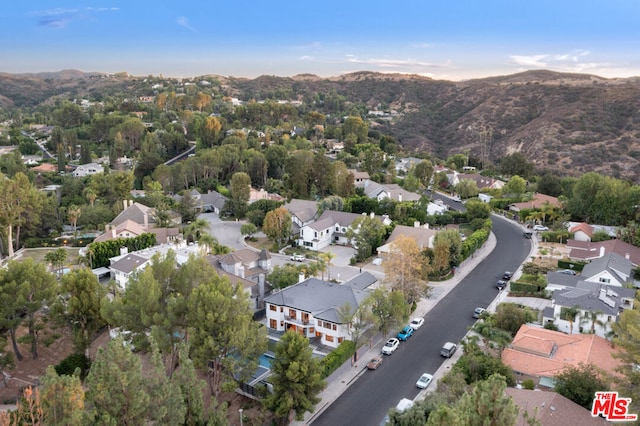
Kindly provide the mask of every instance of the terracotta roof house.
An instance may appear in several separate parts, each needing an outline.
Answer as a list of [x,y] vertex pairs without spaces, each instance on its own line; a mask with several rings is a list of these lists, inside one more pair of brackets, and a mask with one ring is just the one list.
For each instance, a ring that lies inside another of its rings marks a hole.
[[569,257],[574,260],[587,261],[597,259],[602,257],[608,253],[614,253],[629,260],[634,267],[640,266],[640,248],[618,239],[614,239],[605,241],[598,242],[580,241],[574,239],[567,241],[567,246],[570,250]]
[[250,195],[249,199],[248,204],[251,204],[259,200],[285,201],[284,197],[283,197],[278,194],[273,194],[268,192],[262,188],[258,190],[252,187],[250,190]]
[[620,361],[613,356],[617,349],[612,348],[610,342],[594,334],[575,334],[569,335],[561,332],[528,325],[522,325],[513,340],[510,346],[502,352],[502,359],[504,363],[512,368],[521,379],[531,378],[541,386],[554,387],[554,377],[569,367],[577,367],[581,364],[592,364],[610,374],[619,374],[614,370],[620,365]]
[[[553,292],[551,307],[543,311],[543,323],[553,322],[560,331],[572,334],[584,332],[592,332],[603,338],[607,338],[612,328],[612,323],[616,322],[620,314],[626,309],[632,309],[637,289],[610,286],[592,282],[581,281],[575,287],[562,290],[557,290]],[[577,308],[578,313],[575,319],[570,321],[562,316],[565,309]]]
[[578,241],[591,241],[591,236],[592,238],[595,228],[585,222],[581,222],[574,226],[569,228],[569,232],[574,234],[574,239]]
[[150,225],[155,224],[155,210],[152,208],[137,202],[135,202],[128,200],[124,200],[124,210],[111,221],[110,225],[117,226],[127,221],[130,221],[140,225],[144,228],[150,227]]
[[393,242],[401,236],[406,236],[414,239],[418,245],[421,251],[422,250],[433,247],[433,241],[438,231],[429,228],[428,225],[422,226],[418,223],[414,223],[414,227],[402,225],[396,225],[393,231],[384,245],[377,248],[378,256],[384,258],[384,255],[390,252]]
[[514,426],[527,426],[531,424],[524,416],[526,412],[528,417],[535,419],[542,426],[602,426],[611,424],[604,419],[599,417],[593,417],[590,411],[561,395],[555,392],[512,388],[507,388],[504,393],[511,397],[519,410],[518,418]]
[[131,238],[136,237],[146,232],[144,227],[133,220],[128,219],[117,225],[106,224],[105,228],[105,232],[97,237],[93,242],[100,242],[120,238]]
[[31,168],[29,169],[36,172],[57,172],[58,168],[57,165],[49,163],[43,163],[39,165]]
[[548,204],[553,207],[562,207],[561,203],[559,202],[558,198],[550,196],[544,194],[536,193],[531,200],[523,202],[513,204],[509,206],[509,210],[517,212],[523,209],[540,209]]
[[375,277],[367,272],[363,272],[343,284],[337,284],[320,280],[316,278],[309,278],[275,293],[265,298],[266,307],[267,325],[269,329],[283,332],[290,330],[294,330],[309,338],[319,338],[321,343],[335,348],[344,340],[350,337],[350,323],[344,321],[339,313],[342,307],[348,304],[354,313],[371,292],[367,289],[377,281]]

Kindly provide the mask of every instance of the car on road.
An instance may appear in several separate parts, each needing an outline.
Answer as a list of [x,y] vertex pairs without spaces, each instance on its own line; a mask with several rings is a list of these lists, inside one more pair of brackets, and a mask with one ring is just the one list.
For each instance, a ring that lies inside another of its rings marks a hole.
[[383,358],[381,357],[373,357],[367,364],[367,369],[371,370],[375,370],[379,368],[382,364],[383,362]]
[[411,326],[407,325],[399,332],[398,333],[396,337],[401,341],[405,341],[414,334],[414,330]]
[[399,346],[400,341],[396,338],[392,338],[388,339],[384,346],[382,348],[382,353],[386,355],[391,355]]
[[421,389],[423,389],[427,388],[433,379],[432,375],[427,373],[423,373],[416,383],[416,386]]
[[441,355],[447,358],[450,358],[455,352],[457,348],[456,344],[452,342],[449,342],[445,343],[440,352]]
[[293,254],[290,258],[290,260],[294,261],[303,262],[306,258],[304,255],[300,254]]
[[382,261],[382,258],[381,258],[377,257],[379,258],[374,259],[372,263],[373,265],[377,265],[375,266],[381,265]]
[[524,237],[528,239],[531,239],[533,234],[531,231],[524,231],[523,234]]
[[534,231],[547,231],[550,229],[546,226],[542,225],[534,225],[533,228]]
[[473,313],[473,318],[479,319],[486,310],[487,309],[480,307],[476,307]]
[[409,326],[415,330],[419,329],[422,326],[424,322],[424,318],[422,318],[418,317],[411,320],[411,321],[409,324]]
[[461,198],[459,197],[461,196],[456,196],[458,195],[454,196],[453,199],[452,197],[453,201],[458,202],[462,202]]
[[513,274],[511,271],[505,271],[502,279],[506,281],[510,280],[512,278]]
[[569,275],[576,275],[576,271],[569,269],[566,269],[557,271],[559,273]]
[[496,284],[496,286],[499,290],[503,290],[507,285],[507,281],[503,280],[498,280]]

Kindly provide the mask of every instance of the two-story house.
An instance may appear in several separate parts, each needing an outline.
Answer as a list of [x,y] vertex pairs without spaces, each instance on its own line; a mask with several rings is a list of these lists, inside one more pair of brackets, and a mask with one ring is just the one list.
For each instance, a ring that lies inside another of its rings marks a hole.
[[364,193],[367,197],[376,199],[376,200],[381,201],[385,199],[388,199],[399,202],[407,201],[412,202],[416,202],[420,200],[420,195],[416,194],[417,193],[407,191],[398,185],[396,184],[381,184],[371,180],[367,180],[358,186],[364,188]]
[[336,347],[344,340],[350,337],[351,318],[345,318],[343,313],[347,305],[352,316],[357,310],[370,293],[369,287],[377,281],[375,277],[367,272],[363,272],[343,284],[337,284],[320,280],[316,278],[310,278],[272,294],[265,298],[267,328],[281,332],[293,330],[311,339],[318,338],[322,344],[332,347]]
[[95,163],[87,163],[89,164],[80,165],[73,171],[72,175],[75,177],[82,177],[96,174],[100,173],[104,173],[104,168],[102,165]]
[[288,202],[284,206],[291,215],[292,223],[292,235],[298,235],[303,227],[313,222],[318,217],[318,207],[317,202],[313,201],[297,199],[292,199]]
[[[358,214],[338,211],[327,210],[315,221],[301,228],[299,234],[298,245],[306,248],[310,250],[319,251],[331,244],[348,245],[352,243],[346,235],[355,220],[363,215]],[[389,225],[391,222],[387,216],[378,216],[378,218],[384,225]],[[376,217],[372,212],[371,217]]]

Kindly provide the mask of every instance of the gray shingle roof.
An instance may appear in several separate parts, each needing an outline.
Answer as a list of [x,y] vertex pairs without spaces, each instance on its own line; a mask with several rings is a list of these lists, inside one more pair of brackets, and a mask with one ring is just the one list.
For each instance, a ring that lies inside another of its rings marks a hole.
[[[360,279],[352,279],[353,285],[337,284],[323,281],[316,278],[309,278],[302,282],[286,288],[265,298],[266,303],[289,307],[311,313],[315,318],[339,324],[343,323],[337,310],[342,306],[348,303],[354,313],[368,295],[370,291],[357,288],[362,285]],[[363,277],[362,282],[366,282],[367,278]]]
[[628,281],[626,277],[632,276],[632,272],[633,266],[631,261],[615,253],[611,252],[599,258],[593,260],[583,268],[582,275],[588,277],[593,276],[605,270],[609,272],[614,276],[616,276],[622,282]]
[[311,220],[316,216],[317,212],[317,203],[314,201],[296,199],[292,199],[290,202],[285,204],[284,207],[289,211],[292,216],[295,216],[303,223],[309,222]]
[[123,257],[109,266],[110,269],[122,272],[128,274],[132,272],[145,263],[150,260],[134,254],[128,254]]
[[580,280],[583,280],[583,278],[579,276],[572,275],[560,273],[559,272],[549,271],[546,275],[548,285],[549,284],[556,285],[560,285],[566,287],[575,287]]
[[601,312],[606,315],[617,315],[623,306],[622,299],[633,299],[635,296],[635,289],[608,286],[589,282],[580,282],[576,288],[572,289],[554,291],[553,298],[555,305],[570,307],[576,306],[581,309],[592,312]]

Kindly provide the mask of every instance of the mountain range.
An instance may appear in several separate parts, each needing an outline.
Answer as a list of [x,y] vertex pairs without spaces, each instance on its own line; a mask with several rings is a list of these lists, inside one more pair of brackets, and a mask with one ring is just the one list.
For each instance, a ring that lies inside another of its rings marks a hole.
[[[204,78],[216,82],[208,90],[247,100],[288,99],[302,100],[313,109],[326,114],[350,112],[366,115],[371,110],[393,113],[388,117],[372,118],[371,128],[393,136],[405,151],[427,151],[441,158],[467,151],[484,165],[495,164],[504,155],[520,152],[542,170],[547,169],[560,174],[577,176],[586,172],[593,171],[638,183],[640,179],[640,78],[608,79],[593,75],[561,73],[539,70],[459,82],[436,80],[414,75],[359,72],[328,78],[307,74],[291,77],[263,76],[252,79],[208,75],[189,79],[196,82]],[[65,70],[55,73],[27,74],[0,74],[0,106],[28,109],[63,98],[100,97],[117,94],[150,95],[150,77],[134,77],[123,73],[116,75]]]

